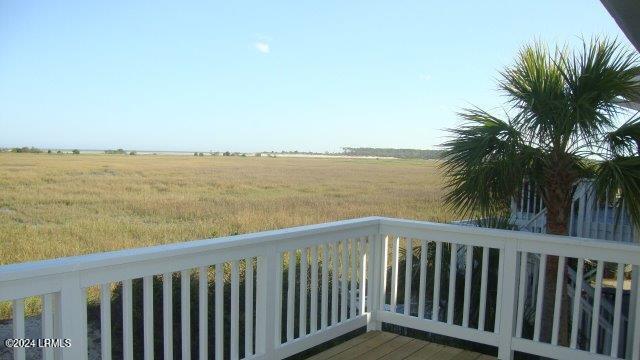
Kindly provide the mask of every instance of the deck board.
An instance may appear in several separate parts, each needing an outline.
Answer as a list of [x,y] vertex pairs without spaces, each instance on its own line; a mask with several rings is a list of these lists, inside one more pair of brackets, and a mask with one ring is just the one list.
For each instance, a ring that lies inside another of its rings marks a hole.
[[313,360],[341,360],[352,359],[375,360],[486,360],[497,359],[491,356],[485,355],[475,352],[433,343],[429,342],[380,331],[372,331],[356,337],[316,355],[310,358]]
[[369,350],[361,354],[358,358],[360,360],[377,360],[386,355],[393,352],[399,348],[405,345],[413,339],[401,336],[397,336],[391,340],[375,348]]
[[325,360],[330,358],[335,355],[361,343],[367,340],[372,337],[376,336],[378,332],[372,331],[356,337],[351,339],[336,346],[332,347],[325,351],[309,358],[309,360]]
[[334,360],[349,360],[357,358],[363,353],[376,348],[385,344],[394,338],[398,337],[398,335],[386,332],[379,332],[378,335],[373,337],[368,340],[334,356],[329,359]]

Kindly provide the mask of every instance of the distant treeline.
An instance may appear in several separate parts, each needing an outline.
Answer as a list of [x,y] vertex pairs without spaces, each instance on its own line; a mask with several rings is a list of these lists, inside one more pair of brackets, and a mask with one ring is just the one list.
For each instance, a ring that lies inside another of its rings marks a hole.
[[[319,155],[342,156],[375,157],[383,157],[407,159],[440,159],[443,153],[442,150],[399,149],[389,148],[369,148],[361,147],[357,148],[349,147],[344,147],[342,152],[333,153],[329,152],[292,151],[282,151],[278,152],[272,151],[252,153],[247,153],[231,152],[227,151],[223,152],[216,152],[210,151],[208,154],[212,156],[264,156],[273,157],[277,154],[288,155]],[[0,152],[29,153],[52,153],[55,151],[49,150],[45,150],[33,147],[17,147],[15,148],[0,148]],[[137,155],[136,151],[127,150],[121,148],[117,149],[112,149],[104,150],[104,154],[117,155]],[[193,156],[205,156],[206,154],[202,152],[195,152]],[[80,153],[79,149],[75,149],[70,152],[76,155]],[[58,149],[56,153],[61,154],[64,152]]]
[[444,151],[440,150],[431,150],[409,149],[379,148],[357,148],[345,147],[343,150],[343,155],[354,156],[389,157],[408,159],[439,159]]
[[41,153],[44,151],[40,149],[33,147],[18,147],[10,149],[11,152],[18,153]]
[[[28,147],[24,146],[26,147],[4,148],[0,148],[0,152],[24,153],[38,154],[43,153],[51,154],[55,151],[50,149],[48,150],[44,150],[39,148],[33,147]],[[70,151],[74,154],[80,154],[80,151],[77,149]],[[58,150],[54,152],[58,154],[63,154],[63,151],[59,150]]]
[[107,154],[127,154],[127,151],[123,149],[119,148],[120,149],[112,150],[105,150],[104,153]]

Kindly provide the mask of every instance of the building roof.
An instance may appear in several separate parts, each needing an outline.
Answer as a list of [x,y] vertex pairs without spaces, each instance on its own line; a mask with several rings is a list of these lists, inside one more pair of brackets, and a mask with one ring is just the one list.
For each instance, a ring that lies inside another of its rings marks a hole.
[[[636,49],[640,53],[640,0],[601,0],[601,2],[616,22],[625,35]],[[640,96],[635,98],[628,98],[622,101],[624,106],[634,110],[640,111]]]
[[600,0],[614,19],[623,32],[639,53],[640,51],[640,1],[636,0]]

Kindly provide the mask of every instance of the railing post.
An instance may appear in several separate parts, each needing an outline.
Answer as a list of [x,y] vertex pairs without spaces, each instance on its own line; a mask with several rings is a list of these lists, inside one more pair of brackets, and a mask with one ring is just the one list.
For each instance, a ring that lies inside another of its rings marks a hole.
[[516,313],[516,301],[517,263],[517,241],[515,239],[506,241],[502,257],[502,272],[497,275],[501,277],[502,281],[497,282],[501,284],[502,288],[497,291],[501,294],[500,303],[500,314],[495,314],[500,317],[498,336],[499,336],[498,355],[498,359],[505,360],[511,360],[513,357],[513,351],[511,346],[514,327],[514,321]]
[[70,359],[77,360],[87,359],[87,310],[86,293],[80,285],[79,274],[73,273],[65,280],[59,295],[59,338],[64,339],[70,339],[71,346],[66,348],[62,348],[62,360]]
[[274,246],[269,246],[266,252],[261,256],[257,256],[256,313],[256,336],[255,340],[256,354],[265,354],[264,359],[276,359],[275,352],[276,345],[278,340],[276,335],[280,333],[276,327],[280,327],[280,319],[276,319],[276,311],[277,303],[276,299],[278,278],[281,274],[279,267],[279,257]]
[[640,321],[639,317],[640,309],[638,305],[639,301],[640,283],[640,266],[634,265],[632,268],[632,281],[630,298],[626,346],[626,358],[635,360],[640,358],[640,333]]
[[368,296],[369,316],[367,324],[367,331],[381,330],[381,322],[377,319],[379,319],[381,276],[381,247],[380,234],[379,232],[370,236],[369,250],[370,248],[370,259],[368,259],[368,273],[367,277],[369,280]]

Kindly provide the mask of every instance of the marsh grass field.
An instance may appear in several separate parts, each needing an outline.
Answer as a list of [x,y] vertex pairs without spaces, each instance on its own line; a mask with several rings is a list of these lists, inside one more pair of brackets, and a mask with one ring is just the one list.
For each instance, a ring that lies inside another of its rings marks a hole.
[[[375,215],[444,222],[454,217],[442,205],[442,178],[436,161],[384,159],[184,156],[71,154],[24,154],[0,153],[0,264],[6,264],[177,242]],[[26,303],[28,314],[38,314],[40,302],[36,299]],[[0,304],[0,319],[10,317],[10,304]],[[97,293],[89,291],[89,300],[97,298]]]
[[375,215],[445,222],[452,219],[452,214],[442,206],[442,180],[436,161],[380,159],[161,156],[24,154],[0,153],[0,264],[6,264],[169,243]]

